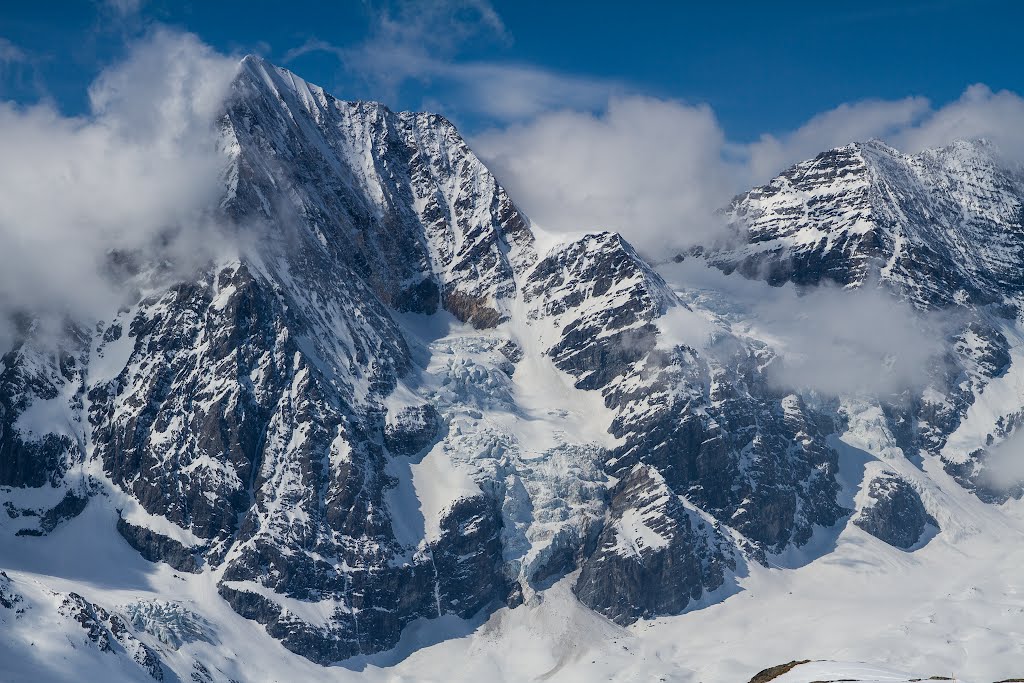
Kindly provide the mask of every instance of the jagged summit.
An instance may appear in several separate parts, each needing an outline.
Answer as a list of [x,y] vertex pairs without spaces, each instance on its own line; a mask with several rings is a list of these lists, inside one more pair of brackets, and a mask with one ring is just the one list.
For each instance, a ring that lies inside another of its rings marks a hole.
[[[1020,177],[994,163],[985,145],[964,143],[908,157],[876,141],[831,149],[737,198],[727,211],[743,244],[706,251],[713,264],[778,282],[862,284],[876,277],[924,308],[956,305],[968,312],[928,382],[904,397],[824,397],[776,381],[784,350],[745,321],[688,292],[613,232],[590,233],[540,250],[528,220],[451,124],[437,115],[393,111],[377,103],[343,101],[258,57],[244,57],[218,120],[225,172],[220,205],[226,219],[259,231],[257,243],[166,286],[141,288],[127,305],[98,321],[79,321],[57,349],[28,333],[0,364],[0,542],[12,576],[0,573],[0,624],[78,663],[109,654],[126,678],[237,680],[263,676],[247,658],[316,676],[365,672],[457,625],[463,635],[497,611],[483,631],[495,633],[527,611],[546,640],[571,642],[547,669],[581,660],[572,634],[547,638],[552,622],[621,639],[620,625],[697,611],[769,575],[768,586],[786,585],[776,572],[848,542],[894,565],[938,539],[975,535],[996,513],[969,492],[996,502],[1014,494],[985,488],[985,453],[1011,436],[1021,416],[1019,326],[988,303],[1010,303],[1020,290]],[[51,561],[70,552],[87,567],[81,575]]]
[[433,124],[454,129],[454,125],[443,115],[430,112],[395,112],[384,103],[370,100],[343,100],[328,92],[322,87],[307,81],[290,70],[276,65],[260,55],[247,53],[239,62],[239,68],[235,80],[247,80],[253,83],[259,83],[270,92],[277,94],[283,102],[294,97],[308,110],[327,107],[329,102],[339,102],[389,114],[423,115],[428,117]]
[[1004,163],[988,141],[958,141],[946,147],[908,156],[877,140],[840,147],[789,168],[767,184],[735,198],[726,213],[740,244],[713,252],[710,259],[718,266],[777,284],[788,281],[811,285],[827,280],[847,287],[874,280],[887,284],[924,309],[965,302],[1001,304],[1016,299],[1024,289],[1019,273],[1024,247],[1024,171]]
[[[450,123],[435,114],[395,113],[378,103],[342,101],[257,57],[247,57],[233,86],[224,131],[232,157],[228,209],[239,218],[254,216],[277,221],[304,222],[309,231],[302,237],[316,241],[336,259],[346,263],[371,286],[384,303],[397,309],[429,313],[441,306],[478,326],[492,326],[506,314],[504,302],[514,294],[514,273],[525,269],[534,257],[529,223]],[[288,187],[286,204],[276,206],[267,200]]]

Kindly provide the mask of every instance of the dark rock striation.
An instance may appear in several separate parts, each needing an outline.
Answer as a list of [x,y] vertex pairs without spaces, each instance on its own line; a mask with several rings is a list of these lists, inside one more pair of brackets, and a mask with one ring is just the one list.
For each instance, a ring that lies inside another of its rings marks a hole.
[[855,524],[877,538],[895,547],[906,550],[917,544],[923,536],[928,526],[938,528],[937,522],[926,510],[919,495],[912,485],[891,471],[883,471],[868,483],[868,495],[871,501],[854,520]]
[[[224,191],[217,215],[245,247],[182,274],[120,254],[111,257],[132,296],[102,324],[68,324],[56,344],[26,315],[14,346],[0,360],[0,489],[34,492],[46,505],[4,503],[8,516],[40,535],[80,513],[95,492],[129,497],[136,512],[110,522],[141,556],[185,572],[217,572],[219,594],[238,614],[261,624],[289,649],[323,665],[392,648],[412,621],[451,615],[468,618],[518,603],[578,570],[574,590],[580,601],[619,624],[683,612],[732,584],[743,565],[809,542],[816,528],[831,527],[852,512],[839,505],[838,456],[831,444],[848,426],[844,400],[781,388],[772,373],[780,358],[771,346],[690,305],[619,235],[602,231],[538,252],[529,222],[448,121],[431,114],[396,113],[377,103],[343,101],[256,57],[243,59],[216,127],[225,159]],[[1014,372],[1011,322],[1024,289],[1019,276],[1024,238],[1018,176],[993,163],[987,146],[967,143],[909,158],[875,142],[830,151],[737,198],[727,211],[736,241],[703,250],[710,263],[776,284],[884,286],[924,311],[958,312],[925,391],[877,399],[878,429],[915,463],[932,456],[981,496],[986,449],[1013,436],[1022,406],[1009,406],[985,443],[964,453],[951,437],[987,387]],[[933,522],[912,485],[889,473],[869,483],[870,504],[853,521],[889,544],[912,549]],[[125,649],[154,678],[162,671],[119,618],[75,595],[62,606],[98,648]],[[670,333],[672,316],[713,329],[706,344],[680,344]],[[562,400],[587,406],[586,424],[574,424]],[[210,680],[210,670],[196,661],[192,677]],[[0,605],[15,600],[0,581]]]

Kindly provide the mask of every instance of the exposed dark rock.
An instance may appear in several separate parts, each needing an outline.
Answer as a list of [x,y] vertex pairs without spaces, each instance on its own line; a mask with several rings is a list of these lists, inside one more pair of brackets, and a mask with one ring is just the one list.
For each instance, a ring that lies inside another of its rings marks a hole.
[[428,276],[417,284],[399,292],[393,302],[394,307],[400,311],[407,311],[426,314],[433,314],[438,310],[440,301],[440,290],[434,278]]
[[[5,505],[9,517],[39,523],[23,533],[42,534],[84,509],[86,499],[64,479],[89,443],[114,485],[148,511],[205,540],[193,548],[121,519],[117,531],[144,557],[190,572],[217,567],[220,594],[237,613],[260,623],[289,649],[323,665],[392,648],[409,622],[452,614],[467,617],[522,603],[524,586],[540,590],[577,569],[579,600],[619,623],[680,612],[724,584],[742,559],[762,562],[849,514],[837,502],[837,455],[827,440],[844,426],[837,402],[791,393],[773,383],[774,351],[723,324],[695,349],[662,336],[666,313],[686,313],[684,299],[618,235],[600,232],[560,246],[538,262],[528,222],[446,119],[429,114],[395,113],[376,103],[341,101],[252,56],[244,61],[218,125],[229,161],[222,219],[253,234],[254,254],[208,263],[185,275],[122,251],[109,255],[109,274],[143,292],[108,321],[49,345],[34,337],[32,317],[21,320],[17,345],[0,363],[0,486],[65,488],[64,499],[48,512]],[[862,285],[880,282],[924,309],[955,306],[966,310],[930,378],[934,392],[892,397],[881,404],[884,426],[913,462],[939,452],[985,384],[1005,372],[1011,358],[1003,327],[1019,293],[1022,232],[1019,203],[993,201],[1016,186],[968,150],[959,157],[983,183],[946,190],[971,201],[954,203],[923,180],[956,180],[955,166],[936,152],[909,159],[873,143],[828,152],[739,197],[728,211],[738,242],[692,253],[723,268],[777,283]],[[579,389],[598,391],[612,417],[613,448],[569,443],[527,459],[513,435],[482,433],[489,400],[519,420],[511,374],[535,341]],[[390,496],[400,491],[395,456],[414,458],[464,427],[472,438],[451,443],[483,493],[450,503],[436,538],[406,540]],[[912,548],[930,520],[912,486],[891,477],[871,482],[873,502],[855,522],[894,545]],[[537,336],[521,348],[500,329],[453,341],[449,358],[462,378],[438,388],[423,361],[438,348],[405,321],[443,309],[480,330],[498,326],[526,307],[517,336],[536,322]],[[128,625],[76,595],[64,606],[98,647],[125,648],[155,679],[163,675],[158,657],[132,638]],[[985,500],[1001,499],[984,485],[984,450],[948,470]],[[57,401],[68,422],[48,431],[25,417],[37,401]],[[420,392],[423,404],[387,415],[388,396],[397,389]],[[308,621],[287,607],[293,599],[326,607],[325,619]],[[985,448],[1014,434],[1021,414],[1007,412]],[[125,364],[102,376],[82,371],[89,358],[121,359]],[[538,488],[550,483],[544,494],[583,503],[547,506]],[[198,662],[190,675],[205,682],[215,675]],[[526,540],[548,542],[526,561]],[[453,406],[441,399],[461,392],[473,397]],[[963,213],[976,200],[992,211]],[[993,243],[990,253],[960,247]]]
[[788,663],[770,667],[759,672],[748,683],[767,683],[776,679],[789,672],[798,666],[811,662],[809,660],[795,660]]
[[847,287],[881,287],[924,311],[943,310],[948,331],[944,353],[930,364],[929,389],[922,394],[893,397],[883,408],[899,448],[917,462],[926,455],[943,457],[944,467],[957,481],[989,503],[1024,494],[1024,483],[995,487],[986,475],[989,450],[1000,442],[999,428],[968,452],[944,453],[945,444],[989,381],[1004,374],[1011,361],[1007,339],[1001,328],[1015,320],[1024,284],[1019,268],[1024,256],[1024,175],[1019,167],[1005,163],[990,143],[967,140],[908,156],[877,141],[847,145],[791,167],[769,183],[736,197],[724,214],[735,234],[698,254],[728,273],[734,271],[775,284],[790,282],[807,286],[830,282]]
[[192,683],[215,683],[212,674],[206,666],[200,662],[197,661],[193,663],[193,669],[189,676]]
[[970,454],[968,458],[962,462],[943,461],[943,468],[949,474],[962,486],[976,495],[984,502],[992,504],[1002,504],[1011,499],[1021,499],[1024,495],[1024,480],[1015,480],[1011,477],[1001,476],[994,476],[987,463],[989,453],[983,449],[978,449]]
[[86,600],[79,594],[72,592],[64,597],[58,609],[61,614],[76,621],[86,633],[87,640],[92,643],[102,652],[113,652],[113,638],[103,622],[109,618],[109,613]]
[[[576,377],[578,388],[601,388],[607,406],[617,412],[610,431],[624,441],[608,455],[607,471],[622,481],[633,481],[636,472],[650,473],[671,500],[679,496],[742,532],[749,542],[741,551],[756,562],[790,544],[802,545],[809,540],[815,525],[830,526],[848,512],[837,504],[837,455],[825,438],[837,429],[832,416],[809,408],[799,396],[776,390],[769,376],[773,354],[763,346],[726,336],[702,354],[686,347],[659,350],[656,319],[671,307],[684,305],[619,237],[605,233],[586,237],[548,256],[530,277],[523,291],[538,316],[550,317],[562,334],[547,350],[558,366]],[[667,513],[675,538],[708,537],[705,565],[697,570],[694,557],[679,549],[629,555],[608,553],[614,542],[614,525],[606,527],[595,551],[587,551],[577,591],[583,602],[623,623],[647,616],[680,612],[697,596],[722,584],[722,566],[731,566],[735,543],[716,532],[690,530],[682,504]],[[563,551],[537,564],[543,577],[555,576],[571,565],[571,556]],[[638,513],[628,507],[641,499],[637,491],[651,482],[633,487],[633,496],[616,497],[611,508],[624,518]]]
[[611,504],[608,521],[598,540],[597,548],[584,562],[574,592],[584,604],[620,624],[627,625],[639,619],[681,613],[690,602],[724,585],[726,569],[735,569],[735,562],[728,545],[718,532],[691,510],[687,510],[651,466],[637,465],[616,488]]
[[974,372],[990,378],[1000,375],[1009,367],[1011,360],[1009,352],[1009,344],[1005,336],[997,327],[979,319],[971,321],[963,331],[953,339],[953,348],[958,356],[972,363]]
[[16,605],[23,601],[23,597],[17,593],[13,586],[13,582],[5,572],[0,571],[0,606],[9,609],[14,609]]
[[[23,335],[11,350],[0,358],[0,486],[39,488],[48,483],[55,487],[60,486],[65,472],[82,458],[79,443],[67,433],[66,426],[55,424],[49,427],[45,425],[30,425],[33,432],[19,426],[19,420],[37,402],[64,401],[68,388],[80,386],[81,357],[88,343],[86,331],[69,324],[57,340],[43,336],[35,330],[35,320],[25,318],[19,328]],[[68,411],[73,413],[81,407],[73,398]]]
[[[1019,265],[1024,259],[1024,223],[1021,218],[1018,172],[997,162],[992,149],[982,142],[960,141],[947,147],[908,157],[878,141],[843,146],[791,167],[767,184],[734,198],[726,214],[735,229],[734,242],[705,252],[712,264],[778,285],[788,281],[807,286],[829,281],[846,287],[880,280],[924,309],[971,303],[976,305],[1001,304],[1006,294],[1022,291],[1024,283],[1019,277]],[[987,245],[984,249],[964,250],[962,244]]]
[[[95,426],[93,441],[110,477],[130,491],[150,514],[161,515],[205,538],[223,538],[234,532],[238,518],[251,502],[246,486],[259,455],[273,400],[287,374],[277,367],[273,351],[289,353],[289,343],[277,346],[281,326],[278,303],[244,266],[218,274],[217,289],[230,294],[226,302],[214,301],[215,290],[200,283],[176,286],[164,295],[146,302],[130,326],[136,344],[132,358],[142,359],[155,354],[142,373],[131,378],[127,367],[117,379],[90,390],[90,420]],[[214,400],[216,387],[230,376],[234,399]],[[262,370],[265,381],[257,386],[237,379],[257,372]],[[213,474],[219,467],[234,474],[229,477]],[[120,421],[111,419],[122,405]],[[167,457],[177,465],[164,467]]]
[[153,650],[136,638],[128,624],[118,615],[105,613],[110,632],[115,640],[119,642],[132,657],[135,662],[141,667],[155,680],[164,681],[164,670],[161,660]]
[[917,492],[907,481],[890,471],[883,471],[868,483],[868,494],[873,502],[862,510],[853,523],[883,541],[897,548],[908,549],[917,544],[922,537],[928,525],[938,528],[937,522],[926,510]]
[[531,274],[524,288],[524,299],[538,307],[538,314],[561,321],[561,338],[547,351],[558,367],[577,377],[576,386],[582,389],[600,389],[616,377],[622,375],[631,364],[645,357],[654,347],[657,330],[650,322],[676,300],[660,276],[653,272],[621,237],[611,232],[587,236],[562,248],[541,261]]
[[[314,661],[325,664],[394,647],[405,625],[414,619],[452,613],[467,618],[485,610],[522,600],[519,588],[504,573],[500,541],[501,519],[492,502],[482,496],[458,501],[441,522],[441,537],[410,564],[393,566],[385,562],[373,564],[353,556],[347,562],[359,561],[364,569],[349,572],[304,558],[278,556],[273,546],[261,545],[262,557],[249,553],[229,567],[218,590],[236,612],[265,625],[269,634],[279,639],[287,648]],[[329,627],[304,623],[272,599],[231,582],[253,580],[262,575],[259,566],[268,566],[272,575],[288,572],[287,579],[275,588],[293,598],[315,601],[331,594],[342,596],[352,609],[336,608]]]
[[612,431],[626,441],[614,451],[608,465],[615,476],[621,476],[639,462],[656,466],[671,489],[721,520],[726,520],[751,540],[774,552],[791,543],[802,545],[808,541],[815,525],[830,526],[847,513],[836,501],[838,457],[825,438],[836,429],[831,419],[812,410],[798,397],[773,390],[763,374],[766,360],[750,350],[727,354],[712,365],[683,349],[648,363],[646,382],[606,393],[606,402],[624,410],[612,424]]
[[26,441],[13,432],[13,427],[9,424],[0,424],[0,481],[0,485],[19,487],[40,487],[48,483],[59,481],[66,469],[65,463],[68,455],[76,450],[76,444],[66,436],[48,434],[35,441]]
[[384,431],[384,444],[392,454],[407,456],[415,454],[424,450],[436,440],[440,429],[440,417],[435,408],[428,404],[417,406],[411,406],[404,409],[387,424]]
[[444,307],[461,321],[471,323],[476,329],[485,329],[494,327],[504,320],[504,316],[484,299],[461,292],[453,288],[449,288],[445,291],[443,299]]
[[[585,551],[580,540],[567,530],[558,532],[537,559],[531,578],[531,583],[536,587],[545,587],[576,569],[580,554]],[[592,552],[593,548],[588,549]]]
[[523,357],[523,351],[521,347],[511,340],[507,340],[498,349],[506,358],[513,365],[518,363]]
[[482,495],[472,498],[459,500],[443,520],[441,526],[441,537],[432,547],[432,563],[436,573],[438,606],[442,613],[454,613],[464,618],[469,618],[488,606],[514,601],[513,593],[520,589],[504,573],[500,535],[503,518],[493,502]]
[[117,524],[117,530],[126,541],[146,559],[152,562],[164,562],[180,571],[195,573],[200,572],[200,566],[196,558],[198,553],[202,551],[202,547],[189,548],[175,540],[157,533],[149,529],[131,524],[123,518],[119,518]]
[[44,513],[40,520],[40,529],[45,533],[51,532],[62,522],[74,518],[83,512],[89,500],[88,494],[68,490],[58,504]]

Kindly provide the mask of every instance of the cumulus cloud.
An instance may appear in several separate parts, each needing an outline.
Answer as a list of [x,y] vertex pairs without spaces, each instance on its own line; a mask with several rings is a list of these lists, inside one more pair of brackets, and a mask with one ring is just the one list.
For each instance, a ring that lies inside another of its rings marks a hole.
[[[896,395],[906,389],[923,387],[943,350],[942,341],[956,322],[945,313],[922,313],[880,288],[867,287],[849,290],[827,285],[801,290],[791,284],[778,287],[732,275],[726,275],[696,259],[665,265],[660,270],[667,280],[703,309],[717,313],[722,330],[766,342],[779,357],[769,368],[769,377],[780,389],[810,391],[830,396],[869,395]],[[716,335],[702,323],[688,326],[698,330],[706,346]],[[684,329],[682,342],[693,345],[694,329]],[[665,332],[673,335],[671,326]]]
[[597,228],[619,231],[647,257],[659,261],[686,247],[706,243],[721,226],[714,218],[715,210],[724,206],[734,194],[766,182],[789,165],[850,142],[881,139],[908,153],[946,145],[957,139],[989,138],[1012,162],[1024,162],[1024,99],[1014,93],[975,85],[968,88],[958,100],[936,109],[924,98],[912,97],[896,100],[869,100],[846,104],[815,116],[789,133],[764,135],[752,142],[730,141],[709,106],[640,96],[613,96],[598,114],[588,109],[544,112],[527,121],[489,130],[473,138],[473,144],[527,214],[544,228],[572,232]]
[[781,362],[773,367],[772,379],[781,386],[798,389],[811,389],[834,397],[855,394],[884,395],[921,387],[927,382],[929,370],[941,353],[944,327],[939,316],[919,314],[906,302],[897,300],[883,289],[867,287],[849,291],[826,285],[797,295],[793,286],[766,298],[757,308],[750,331],[772,340],[774,349],[781,354]]
[[734,156],[745,159],[749,179],[753,183],[763,182],[787,166],[831,148],[852,142],[880,139],[909,154],[915,154],[925,149],[945,146],[959,139],[987,139],[993,142],[1009,160],[1019,163],[1024,160],[1024,97],[1006,90],[995,92],[984,84],[974,84],[965,89],[960,98],[937,108],[923,97],[910,97],[899,100],[867,100],[843,105],[814,117],[790,133],[779,136],[765,135],[749,145],[734,145],[731,151]]
[[123,62],[104,71],[90,89],[91,114],[77,118],[65,117],[46,104],[23,109],[11,103],[0,103],[0,242],[0,315],[4,321],[21,309],[54,319],[67,314],[84,319],[106,315],[118,302],[118,293],[103,271],[110,250],[143,250],[158,245],[179,255],[198,254],[210,236],[204,229],[209,207],[216,201],[223,162],[216,152],[213,135],[214,116],[236,67],[236,61],[219,55],[191,35],[160,30],[134,45]]
[[748,145],[734,145],[734,155],[746,162],[739,169],[742,179],[751,184],[762,183],[787,166],[799,161],[813,157],[823,151],[854,141],[865,141],[872,138],[889,139],[919,121],[929,110],[929,100],[919,97],[910,97],[898,100],[868,100],[842,105],[815,116],[795,130],[778,136],[766,134]]
[[649,254],[678,247],[714,233],[717,222],[713,214],[731,194],[733,185],[721,156],[726,139],[711,108],[643,97],[612,98],[603,114],[564,111],[542,115],[530,122],[484,133],[473,140],[474,146],[524,209],[543,228],[557,232],[610,229],[623,233],[637,248]]
[[980,481],[986,486],[1001,493],[1011,494],[1024,488],[1024,430],[1018,428],[1007,436],[1003,441],[988,449],[980,475]]
[[915,153],[924,149],[944,146],[956,139],[986,138],[992,141],[1000,151],[1012,161],[1018,163],[1024,162],[1024,98],[1008,90],[994,91],[984,84],[974,84],[967,88],[958,100],[936,110],[931,110],[918,121],[895,132],[889,139],[897,148],[909,153]]
[[895,100],[872,99],[846,103],[815,116],[791,130],[744,141],[728,140],[713,110],[708,105],[638,95],[625,83],[552,71],[534,65],[466,59],[467,47],[489,42],[511,45],[513,38],[492,5],[485,0],[445,0],[430,3],[404,0],[379,9],[370,37],[356,45],[338,46],[314,37],[285,54],[286,62],[315,51],[335,54],[352,77],[366,79],[375,98],[398,100],[404,85],[414,81],[431,93],[420,106],[440,109],[454,117],[489,120],[495,127],[472,137],[472,145],[537,225],[562,233],[608,228],[620,232],[646,256],[658,261],[684,248],[708,242],[723,228],[715,213],[736,194],[767,181],[790,165],[847,143],[879,138],[909,153],[949,144],[957,138],[988,137],[1012,159],[1024,160],[1024,100],[1014,93],[973,85],[956,101],[937,108],[925,97],[910,96]]

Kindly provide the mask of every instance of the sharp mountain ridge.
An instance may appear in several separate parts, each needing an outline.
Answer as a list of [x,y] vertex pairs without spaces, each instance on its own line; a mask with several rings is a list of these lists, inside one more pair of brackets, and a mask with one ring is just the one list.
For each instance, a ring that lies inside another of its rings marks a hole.
[[[46,619],[113,659],[124,675],[218,681],[255,674],[215,647],[226,608],[291,651],[321,665],[354,662],[396,649],[409,629],[539,604],[564,585],[582,605],[619,625],[693,611],[743,590],[743,578],[851,525],[877,542],[912,551],[958,524],[944,497],[948,483],[989,503],[1021,496],[1021,485],[995,486],[987,475],[992,453],[1014,438],[1024,405],[1013,384],[1021,375],[1024,176],[976,141],[907,156],[876,141],[833,149],[738,197],[725,210],[731,241],[696,250],[698,261],[774,285],[881,287],[925,312],[956,310],[960,315],[926,384],[893,396],[824,396],[775,381],[781,350],[695,298],[613,232],[596,232],[562,243],[538,232],[447,119],[433,114],[396,113],[377,103],[345,101],[251,55],[242,60],[216,126],[224,167],[220,217],[237,231],[259,231],[253,246],[167,284],[154,276],[155,264],[137,264],[128,275],[132,300],[103,321],[69,320],[57,344],[26,314],[17,344],[0,359],[0,485],[6,550],[67,543],[64,531],[89,525],[104,549],[126,543],[152,575],[198,587],[211,603],[188,604],[164,587],[153,597],[103,605],[61,579],[54,588],[31,585],[27,566],[0,576],[0,622],[7,629]],[[844,479],[841,460],[855,451],[871,461],[853,483]],[[679,342],[671,331],[678,325],[709,330],[702,344]]]

